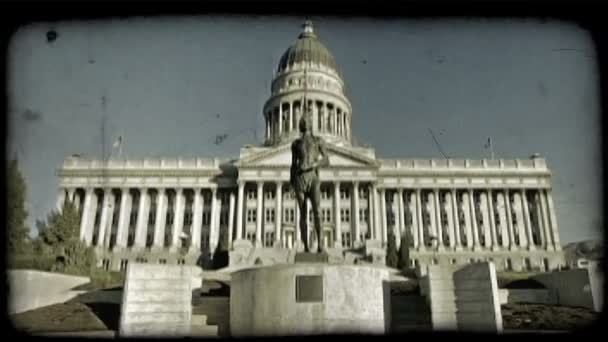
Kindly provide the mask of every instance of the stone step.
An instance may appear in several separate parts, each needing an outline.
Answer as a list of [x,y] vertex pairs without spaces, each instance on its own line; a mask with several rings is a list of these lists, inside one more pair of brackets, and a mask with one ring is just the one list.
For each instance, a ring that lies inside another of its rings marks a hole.
[[429,324],[404,324],[396,326],[391,327],[391,332],[394,333],[406,332],[415,331],[428,331],[432,330],[432,326],[429,322]]
[[139,324],[162,323],[163,325],[170,324],[178,324],[185,322],[189,322],[190,314],[187,312],[162,312],[158,313],[156,312],[144,313],[138,312],[128,313],[128,320],[129,324]]
[[187,336],[190,332],[190,325],[187,326],[179,324],[155,324],[144,323],[140,324],[130,324],[127,332],[121,332],[121,336],[144,337],[182,337]]
[[185,302],[151,302],[140,301],[136,302],[130,302],[126,304],[123,308],[124,312],[129,314],[136,313],[145,313],[168,312],[178,312],[183,311],[188,308],[189,303],[184,301]]
[[219,331],[218,326],[214,325],[205,325],[203,326],[192,326],[191,329],[190,335],[194,337],[219,337]]
[[136,290],[136,291],[149,290],[168,290],[177,291],[190,290],[191,284],[186,282],[182,279],[131,279],[128,285],[129,287],[129,291]]
[[207,315],[196,314],[192,314],[191,320],[191,324],[194,326],[203,326],[207,325]]

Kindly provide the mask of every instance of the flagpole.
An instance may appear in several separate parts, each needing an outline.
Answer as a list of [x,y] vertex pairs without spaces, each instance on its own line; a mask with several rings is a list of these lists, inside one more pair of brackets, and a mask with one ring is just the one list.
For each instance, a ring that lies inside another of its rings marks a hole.
[[489,142],[491,153],[491,159],[494,160],[494,154],[493,145],[491,137],[489,138]]

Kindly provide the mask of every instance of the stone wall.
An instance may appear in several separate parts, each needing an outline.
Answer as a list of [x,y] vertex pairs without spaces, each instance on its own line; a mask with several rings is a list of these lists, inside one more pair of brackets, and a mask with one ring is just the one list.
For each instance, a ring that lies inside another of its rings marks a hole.
[[[557,292],[557,304],[566,306],[583,307],[591,309],[595,308],[590,278],[591,278],[589,269],[578,269],[540,274],[531,278],[541,283],[547,288]],[[597,291],[598,287],[596,285],[596,299],[599,294]],[[594,272],[594,280],[597,273]]]
[[76,291],[72,289],[80,285],[86,284],[90,282],[90,278],[86,277],[76,276],[47,272],[31,270],[9,270],[7,273],[9,289],[8,297],[9,299],[9,314],[14,314],[35,309],[41,307],[65,302],[86,291]]
[[[291,265],[280,265],[237,271],[232,274],[230,306],[230,324],[232,336],[307,335],[335,333],[364,333],[383,334],[388,331],[390,320],[390,293],[388,284],[389,276],[388,270],[366,266],[344,266],[302,263]],[[301,276],[314,276],[307,288],[297,290],[298,285],[302,286],[302,278],[295,279]],[[305,295],[320,296],[316,298],[305,298]]]
[[462,266],[452,265],[448,266],[440,265],[433,265],[428,267],[427,275],[423,281],[429,284],[422,287],[427,296],[431,311],[431,318],[434,330],[491,331],[495,332],[502,331],[502,320],[495,269],[493,263],[477,263],[472,265]]
[[528,303],[541,304],[554,305],[558,303],[557,291],[546,289],[499,289],[500,301],[501,304],[516,303]]
[[124,287],[120,321],[120,336],[150,336],[154,337],[167,336],[189,336],[191,327],[192,307],[192,291],[202,286],[201,269],[193,266],[163,265],[155,265],[130,263],[127,268],[126,278]]

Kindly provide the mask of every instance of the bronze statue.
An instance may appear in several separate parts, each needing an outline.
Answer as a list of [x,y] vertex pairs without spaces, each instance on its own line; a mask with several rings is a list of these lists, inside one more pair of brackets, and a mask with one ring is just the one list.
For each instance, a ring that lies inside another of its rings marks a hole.
[[290,178],[290,182],[295,193],[297,202],[300,210],[300,222],[301,238],[304,243],[305,252],[309,252],[307,218],[308,213],[307,206],[307,200],[311,201],[314,223],[318,244],[317,252],[322,254],[323,250],[321,241],[321,223],[319,215],[320,195],[319,167],[324,167],[329,165],[329,160],[323,139],[312,135],[312,121],[309,113],[304,113],[299,123],[299,129],[302,134],[301,138],[294,141],[291,146],[292,156],[292,160]]

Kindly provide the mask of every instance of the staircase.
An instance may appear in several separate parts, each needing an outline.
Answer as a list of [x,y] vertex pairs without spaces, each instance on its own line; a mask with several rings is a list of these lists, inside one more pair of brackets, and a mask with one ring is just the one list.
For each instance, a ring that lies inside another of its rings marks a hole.
[[[229,329],[230,317],[230,304],[229,297],[208,297],[203,296],[193,299],[192,314],[192,332],[193,336],[218,337],[229,337],[230,335]],[[200,331],[200,335],[195,334]]]
[[431,314],[429,306],[424,296],[417,294],[409,294],[405,295],[391,295],[391,334],[397,334],[415,331],[428,331],[432,330]]

